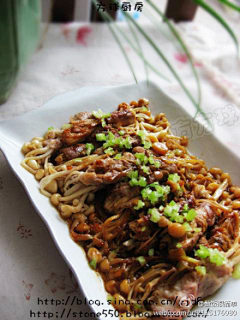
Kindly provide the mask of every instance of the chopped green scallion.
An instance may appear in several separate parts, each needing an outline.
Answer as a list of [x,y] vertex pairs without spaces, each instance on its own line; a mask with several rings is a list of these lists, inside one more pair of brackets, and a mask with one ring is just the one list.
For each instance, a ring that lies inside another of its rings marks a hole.
[[142,265],[140,266],[144,266],[146,263],[146,261],[144,257],[142,256],[138,257],[135,259]]
[[184,222],[183,224],[183,228],[184,227],[186,232],[192,231],[192,228],[188,222]]
[[124,141],[124,145],[126,149],[131,149],[132,147],[132,143],[130,137],[128,136]]
[[112,304],[114,301],[114,297],[112,295],[108,294],[107,297],[107,301],[111,302]]
[[157,160],[154,161],[154,165],[157,169],[158,168],[161,166],[161,162]]
[[202,275],[205,275],[206,273],[206,267],[204,266],[196,266],[195,268],[198,273]]
[[152,147],[152,143],[149,141],[145,141],[143,145],[145,149],[150,149]]
[[138,210],[144,207],[145,205],[145,203],[143,202],[144,201],[138,200],[137,206],[134,206],[134,209],[137,210]]
[[217,249],[208,248],[202,245],[200,245],[200,249],[199,249],[195,251],[195,255],[199,257],[200,258],[204,259],[209,257],[210,262],[215,264],[218,266],[220,266],[226,263],[227,260],[223,253],[221,252]]
[[154,249],[152,247],[150,250],[149,248],[148,255],[150,256],[154,256]]
[[199,248],[195,253],[195,255],[199,257],[200,258],[204,259],[210,256],[210,253],[208,248],[202,245],[199,246],[200,250]]
[[134,178],[138,178],[138,171],[136,170],[134,171],[132,171],[127,174],[127,175],[130,179]]
[[104,153],[105,153],[109,155],[113,155],[115,152],[112,147],[110,147],[106,149],[105,148]]
[[175,182],[173,183],[178,183],[180,180],[180,176],[176,173],[172,174],[169,174],[168,179],[170,181]]
[[97,263],[96,259],[92,259],[90,262],[90,266],[94,269],[96,269]]
[[140,162],[141,164],[142,162],[145,166],[148,162],[148,157],[143,153],[136,153],[135,156]]
[[93,150],[95,149],[93,144],[89,143],[87,143],[86,146],[87,155],[90,155]]
[[119,152],[117,155],[116,153],[116,157],[115,155],[114,159],[120,160],[122,156]]
[[187,221],[191,221],[195,219],[193,218],[195,218],[197,214],[195,210],[194,209],[190,209],[187,213],[185,217]]
[[232,272],[232,277],[236,279],[240,279],[240,263],[237,263],[234,267],[233,274]]
[[152,191],[148,198],[151,202],[152,204],[156,204],[154,203],[158,202],[159,198],[160,198],[160,194],[156,191]]
[[99,111],[94,111],[91,113],[95,116],[94,117],[99,119],[103,118],[107,118],[111,116],[111,113],[104,114],[102,110],[100,109],[97,110]]
[[151,216],[150,219],[152,222],[157,223],[160,219],[160,215],[159,211],[155,208],[151,208],[148,210],[148,214]]
[[226,259],[223,253],[222,253],[218,250],[216,248],[214,249],[210,249],[210,258],[209,256],[210,262],[211,262],[217,265],[218,266],[219,266],[223,265],[226,261]]
[[142,143],[146,142],[145,141],[146,136],[146,132],[143,130],[139,130],[137,133],[138,135],[141,139]]
[[149,195],[153,192],[152,191],[149,187],[146,188],[141,191],[141,194],[144,199],[148,199]]
[[99,141],[106,141],[107,139],[106,135],[103,133],[100,133],[96,134],[96,140]]
[[103,129],[106,125],[106,122],[104,118],[103,119],[102,117],[101,122]]
[[145,187],[147,184],[146,178],[144,177],[140,177],[139,180],[138,185],[142,187]]
[[153,165],[154,165],[155,161],[154,157],[151,155],[148,159],[149,163]]
[[173,217],[174,214],[178,213],[179,209],[179,205],[172,200],[169,204],[165,207],[164,212],[165,215],[170,218]]
[[150,174],[150,170],[148,166],[144,165],[142,166],[141,167],[142,171],[146,174]]

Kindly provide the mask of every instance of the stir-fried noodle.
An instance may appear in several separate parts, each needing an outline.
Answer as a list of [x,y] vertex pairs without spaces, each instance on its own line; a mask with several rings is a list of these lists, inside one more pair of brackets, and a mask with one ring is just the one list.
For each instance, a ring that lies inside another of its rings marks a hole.
[[[155,312],[189,310],[191,306],[182,306],[177,303],[173,306],[165,305],[163,299],[173,300],[190,294],[196,298],[210,295],[223,285],[232,274],[234,266],[240,262],[239,247],[239,226],[240,188],[232,184],[229,174],[216,167],[208,169],[202,160],[190,154],[187,149],[188,138],[173,135],[170,130],[170,125],[165,115],[162,113],[152,116],[147,99],[141,99],[137,102],[119,104],[117,111],[107,114],[99,110],[92,113],[82,112],[76,115],[60,129],[50,128],[44,137],[36,137],[22,147],[25,157],[21,164],[40,181],[40,190],[58,210],[62,218],[66,220],[69,226],[71,237],[84,247],[91,267],[100,273],[112,304],[122,314],[129,312],[125,319],[144,319],[148,316],[158,318]],[[240,273],[235,269],[235,275]]]

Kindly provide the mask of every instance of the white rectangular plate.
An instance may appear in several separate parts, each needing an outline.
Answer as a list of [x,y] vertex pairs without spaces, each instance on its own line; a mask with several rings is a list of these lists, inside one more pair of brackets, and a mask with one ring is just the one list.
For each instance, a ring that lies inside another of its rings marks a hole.
[[[56,128],[67,122],[70,116],[82,111],[91,111],[100,108],[106,112],[112,111],[122,102],[128,102],[144,97],[149,98],[151,110],[154,114],[162,112],[165,113],[170,122],[181,124],[182,119],[192,120],[188,113],[179,105],[163,93],[156,85],[151,83],[147,86],[145,82],[135,85],[127,85],[116,87],[85,87],[59,95],[46,102],[42,107],[16,118],[6,121],[0,123],[0,146],[7,160],[16,176],[21,182],[38,213],[45,223],[49,230],[57,247],[74,273],[79,284],[88,299],[97,299],[103,302],[101,306],[94,306],[94,312],[102,312],[103,309],[112,309],[106,302],[106,294],[100,276],[90,269],[84,252],[70,237],[67,225],[59,216],[57,212],[50,203],[48,198],[42,195],[39,190],[39,184],[31,174],[21,167],[20,163],[23,158],[21,151],[22,145],[34,137],[44,135],[48,127],[52,126]],[[212,134],[208,134],[199,136],[191,142],[189,148],[191,152],[205,160],[208,166],[217,166],[222,168],[225,172],[229,172],[233,178],[234,183],[240,184],[239,171],[240,173],[240,160],[218,141],[218,139]],[[237,301],[236,293],[240,290],[240,282],[230,279],[228,282],[212,299],[217,300],[226,300]],[[222,320],[237,319],[238,317],[223,316],[218,318]],[[207,316],[208,319],[216,319],[216,317]],[[107,319],[103,314],[99,319]],[[113,320],[119,318],[107,316]],[[240,313],[239,305],[236,309]],[[215,310],[221,308],[209,308]]]

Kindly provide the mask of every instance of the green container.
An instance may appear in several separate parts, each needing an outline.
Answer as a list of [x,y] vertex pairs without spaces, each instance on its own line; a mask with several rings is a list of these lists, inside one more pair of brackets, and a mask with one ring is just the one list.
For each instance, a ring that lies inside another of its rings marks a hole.
[[40,31],[41,9],[41,0],[0,0],[0,105],[8,99],[18,74],[21,68],[36,49],[38,42]]

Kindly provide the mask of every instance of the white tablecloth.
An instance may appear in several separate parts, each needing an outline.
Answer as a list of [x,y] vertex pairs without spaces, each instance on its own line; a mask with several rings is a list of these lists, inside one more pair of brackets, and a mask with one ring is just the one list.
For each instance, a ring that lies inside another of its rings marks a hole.
[[[0,266],[0,320],[7,320],[30,319],[30,312],[54,312],[52,319],[57,319],[56,311],[59,318],[65,307],[63,304],[57,306],[42,300],[49,299],[56,299],[65,304],[69,296],[69,302],[75,296],[82,300],[83,306],[78,306],[75,302],[71,308],[76,311],[83,310],[89,311],[88,307],[84,305],[84,298],[79,292],[75,281],[68,267],[58,252],[45,226],[34,210],[20,184],[13,175],[2,154],[0,154]],[[39,107],[48,99],[60,93],[83,86],[119,85],[135,81],[119,49],[105,24],[97,25],[75,23],[64,25],[51,25],[42,48],[37,51],[27,66],[21,73],[12,95],[6,103],[0,107],[0,120],[8,119]],[[190,48],[195,60],[195,64],[200,76],[202,89],[202,107],[214,125],[214,134],[234,152],[238,153],[240,145],[239,132],[240,114],[239,110],[240,92],[239,61],[237,61],[234,46],[225,31],[203,13],[199,12],[194,23],[184,23],[178,26],[181,33]],[[165,32],[161,35],[156,27],[146,23],[143,28],[154,37],[195,97],[197,94],[196,85],[185,56],[174,44],[165,25],[160,24],[160,28]],[[149,48],[147,44],[142,40],[142,46],[154,65],[173,81],[167,82],[149,72],[150,79],[157,82],[172,98],[176,100],[194,115],[194,108],[178,84],[171,76],[168,70]],[[129,45],[124,46],[133,62],[138,80],[145,79],[144,67],[141,61],[137,58]],[[233,19],[232,23],[239,31],[239,24]],[[125,32],[128,27],[124,24],[120,26]],[[70,304],[66,304],[66,310],[70,309]],[[92,319],[83,315],[82,319]],[[40,315],[39,319],[44,319],[44,315]],[[69,319],[73,319],[72,313]]]

